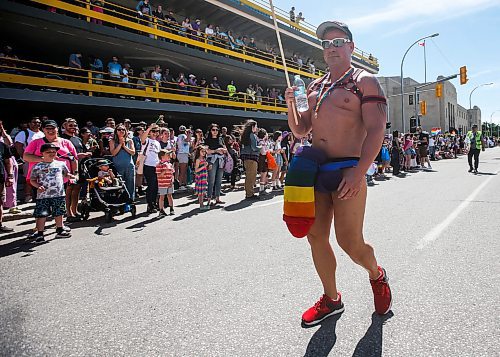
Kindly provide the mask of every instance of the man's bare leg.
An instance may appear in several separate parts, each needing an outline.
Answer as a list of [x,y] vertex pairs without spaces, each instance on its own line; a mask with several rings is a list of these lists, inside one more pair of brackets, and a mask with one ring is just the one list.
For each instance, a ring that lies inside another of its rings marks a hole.
[[372,246],[365,242],[363,236],[363,226],[367,191],[366,184],[364,184],[356,197],[345,200],[340,200],[337,193],[332,194],[333,207],[335,218],[334,222],[337,241],[340,247],[350,256],[353,261],[366,269],[369,273],[370,279],[377,279],[380,274]]
[[333,204],[331,195],[327,193],[315,192],[315,209],[316,215],[315,220],[307,236],[309,241],[316,270],[320,278],[324,288],[324,293],[333,299],[337,299],[337,292],[335,275],[336,271],[336,261],[334,253],[329,241],[330,232],[333,215]]

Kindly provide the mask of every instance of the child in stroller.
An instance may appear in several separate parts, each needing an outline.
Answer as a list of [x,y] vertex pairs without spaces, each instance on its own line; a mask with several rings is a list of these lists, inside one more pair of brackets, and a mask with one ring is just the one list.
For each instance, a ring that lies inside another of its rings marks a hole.
[[114,171],[110,169],[109,162],[106,160],[102,160],[97,162],[97,167],[98,165],[99,171],[97,177],[97,183],[101,188],[104,187],[108,187],[119,186],[119,182],[116,178],[113,172]]
[[105,159],[87,159],[82,164],[82,175],[88,182],[88,191],[81,203],[80,210],[85,221],[87,220],[91,211],[104,211],[106,222],[110,222],[115,214],[130,212],[134,218],[136,214],[136,207],[132,200],[125,184],[111,162]]

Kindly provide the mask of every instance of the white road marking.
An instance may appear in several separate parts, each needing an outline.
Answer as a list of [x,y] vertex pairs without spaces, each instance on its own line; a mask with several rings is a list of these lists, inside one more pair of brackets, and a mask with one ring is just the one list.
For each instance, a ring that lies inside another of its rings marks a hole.
[[498,169],[494,174],[487,179],[472,192],[460,205],[456,207],[454,211],[449,214],[442,222],[435,227],[422,238],[415,248],[420,250],[424,248],[429,244],[436,240],[443,232],[459,215],[464,209],[468,207],[471,202],[473,202],[476,197],[479,193],[500,171]]
[[255,209],[262,207],[271,206],[277,204],[283,204],[283,200],[277,200],[279,201],[274,201],[269,203],[258,205],[254,205],[244,208],[232,211],[225,211],[230,214],[237,213],[248,210]]

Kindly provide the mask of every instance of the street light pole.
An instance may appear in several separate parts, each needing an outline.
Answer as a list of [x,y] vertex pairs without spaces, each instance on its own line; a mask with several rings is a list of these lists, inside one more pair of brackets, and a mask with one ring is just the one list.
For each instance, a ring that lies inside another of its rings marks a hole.
[[415,41],[406,51],[402,59],[401,64],[400,83],[401,95],[401,99],[402,121],[402,132],[404,133],[406,132],[405,125],[404,102],[404,94],[403,73],[403,64],[406,56],[411,48],[420,41],[424,40],[425,39],[434,37],[439,36],[439,32],[431,35],[423,37]]
[[[498,112],[500,112],[500,110],[496,110],[492,112],[490,116],[490,125],[491,127],[492,128],[492,119],[494,114]],[[498,140],[500,132],[500,123],[498,124],[497,125],[497,140]],[[493,130],[491,129],[491,131]],[[492,133],[491,135],[493,135]]]
[[469,96],[469,109],[473,109],[472,108],[471,100],[473,92],[479,88],[485,86],[493,85],[495,83],[492,82],[488,83],[482,84],[474,88],[471,92]]

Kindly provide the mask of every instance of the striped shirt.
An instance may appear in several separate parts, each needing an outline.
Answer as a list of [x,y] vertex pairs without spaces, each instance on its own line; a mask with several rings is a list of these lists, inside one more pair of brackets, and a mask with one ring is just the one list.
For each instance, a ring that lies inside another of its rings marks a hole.
[[168,188],[172,187],[173,183],[174,168],[173,167],[171,163],[167,162],[160,162],[156,167],[156,171],[158,184],[158,188]]

